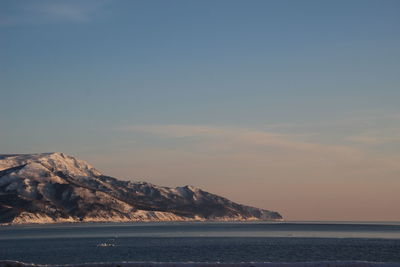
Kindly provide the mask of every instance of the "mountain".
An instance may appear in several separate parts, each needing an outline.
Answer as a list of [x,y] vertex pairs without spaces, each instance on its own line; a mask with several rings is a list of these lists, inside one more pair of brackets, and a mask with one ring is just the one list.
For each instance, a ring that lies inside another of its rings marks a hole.
[[22,154],[0,155],[0,223],[36,223],[114,221],[173,221],[214,220],[221,221],[254,220],[282,220],[280,213],[237,204],[227,199],[191,186],[171,188],[159,186],[144,182],[123,181],[102,174],[86,162],[61,153],[41,153],[39,154]]

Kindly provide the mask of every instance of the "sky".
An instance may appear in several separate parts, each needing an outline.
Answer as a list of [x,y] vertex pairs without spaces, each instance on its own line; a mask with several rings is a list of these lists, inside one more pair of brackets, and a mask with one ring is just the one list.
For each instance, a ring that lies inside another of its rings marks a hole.
[[395,0],[279,1],[212,0],[192,1],[180,0],[106,1],[42,1],[2,0],[0,7],[0,153],[34,153],[60,151],[87,161],[105,174],[127,180],[145,181],[166,186],[193,185],[241,203],[278,211],[288,220],[400,221],[400,20],[400,2]]

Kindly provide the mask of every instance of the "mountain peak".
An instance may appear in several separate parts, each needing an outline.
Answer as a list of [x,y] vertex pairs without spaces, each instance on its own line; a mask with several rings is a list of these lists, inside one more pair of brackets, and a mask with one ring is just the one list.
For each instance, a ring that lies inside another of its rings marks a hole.
[[279,213],[238,204],[219,196],[188,185],[181,187],[172,188],[155,185],[145,182],[122,181],[115,178],[103,175],[92,166],[86,162],[60,152],[52,152],[50,153],[28,154],[14,154],[0,155],[0,223],[31,223],[97,221],[171,221],[212,220],[278,220],[282,219]]
[[53,172],[61,172],[65,174],[73,177],[86,176],[97,176],[102,174],[92,166],[86,162],[65,154],[61,152],[46,152],[48,153],[24,154],[20,154],[0,155],[0,171],[6,169],[24,165],[28,168],[32,166],[32,165],[38,167],[39,164],[44,168],[49,170]]

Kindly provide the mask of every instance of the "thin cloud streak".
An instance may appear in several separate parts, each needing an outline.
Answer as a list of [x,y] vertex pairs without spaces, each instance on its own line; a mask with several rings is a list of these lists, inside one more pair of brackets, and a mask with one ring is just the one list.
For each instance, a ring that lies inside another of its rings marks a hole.
[[283,134],[236,127],[220,127],[205,125],[135,125],[121,128],[126,131],[148,133],[159,137],[170,138],[197,137],[208,139],[218,139],[231,144],[253,146],[279,147],[292,150],[321,152],[324,151],[334,153],[344,153],[351,154],[355,156],[360,155],[360,152],[356,149],[344,146],[310,143],[294,140],[298,135]]
[[378,130],[367,132],[361,133],[357,135],[349,136],[346,140],[353,142],[366,145],[371,145],[375,146],[378,145],[391,144],[395,145],[396,144],[400,144],[400,129],[398,128],[393,128],[391,129],[382,130]]
[[[330,176],[334,173],[338,173],[342,178],[351,174],[355,177],[361,176],[370,177],[380,177],[382,173],[400,173],[400,167],[397,163],[400,159],[399,155],[378,155],[370,151],[348,145],[335,145],[305,142],[296,140],[297,135],[280,134],[236,127],[220,127],[205,125],[137,125],[122,128],[127,132],[151,134],[154,138],[169,139],[175,139],[178,143],[174,149],[186,155],[198,153],[218,155],[226,159],[235,155],[236,159],[242,157],[247,159],[252,158],[254,162],[265,159],[272,159],[277,165],[272,168],[293,168],[301,172],[307,173],[306,169],[313,169],[318,171],[320,177]],[[156,147],[159,152],[164,148]]]
[[58,1],[23,2],[23,3],[17,2],[12,7],[13,11],[4,14],[0,14],[0,25],[4,26],[8,26],[30,24],[42,24],[62,22],[66,22],[81,23],[90,21],[94,16],[107,2],[105,1],[70,1],[66,2]]
[[67,4],[65,3],[52,3],[42,7],[38,11],[43,14],[49,18],[57,19],[62,20],[76,21],[78,22],[85,21],[89,20],[90,16],[89,14],[91,10],[84,6]]

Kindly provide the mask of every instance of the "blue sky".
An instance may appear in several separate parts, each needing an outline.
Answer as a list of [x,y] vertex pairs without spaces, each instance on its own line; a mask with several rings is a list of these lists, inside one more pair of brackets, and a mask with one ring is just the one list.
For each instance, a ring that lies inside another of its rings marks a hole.
[[[192,184],[248,204],[277,209],[292,219],[377,219],[400,220],[389,212],[390,203],[400,200],[393,188],[400,189],[398,161],[400,157],[400,5],[398,1],[119,1],[8,1],[0,2],[0,89],[2,102],[0,116],[0,153],[25,153],[60,151],[85,159],[107,174],[126,179],[141,179],[168,186]],[[335,204],[335,195],[347,201],[348,210],[343,210],[343,204]],[[371,207],[381,211],[377,218],[369,214]],[[318,207],[302,210],[316,202],[323,203]]]

